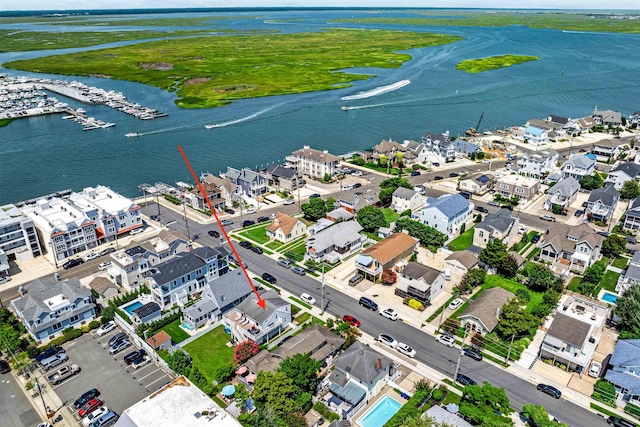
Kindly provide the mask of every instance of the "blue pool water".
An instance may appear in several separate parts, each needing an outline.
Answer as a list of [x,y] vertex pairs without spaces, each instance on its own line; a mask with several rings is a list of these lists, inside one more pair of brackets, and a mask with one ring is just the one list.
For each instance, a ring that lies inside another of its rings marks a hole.
[[134,310],[142,306],[143,305],[141,302],[137,301],[136,302],[123,308],[129,315],[132,315],[133,311]]
[[602,300],[613,304],[617,304],[617,295],[608,292],[604,292],[601,298]]
[[357,424],[363,427],[381,427],[401,408],[402,404],[394,399],[387,395],[384,395],[381,399],[362,416],[358,419]]

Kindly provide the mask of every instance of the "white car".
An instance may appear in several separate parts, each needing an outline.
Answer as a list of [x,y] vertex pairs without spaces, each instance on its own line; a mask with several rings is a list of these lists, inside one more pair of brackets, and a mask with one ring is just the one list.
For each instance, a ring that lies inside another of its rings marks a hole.
[[449,304],[448,308],[451,310],[455,310],[463,304],[463,302],[461,299],[457,298],[456,298]]
[[397,347],[396,350],[402,354],[411,358],[415,358],[416,356],[416,352],[413,348],[408,345],[404,343],[400,342]]
[[425,195],[425,189],[422,187],[420,187],[416,186],[415,188],[414,186],[414,191],[421,195]]
[[392,337],[388,335],[384,334],[380,334],[377,339],[379,342],[392,348],[397,348],[399,343]]
[[351,185],[343,185],[341,188],[342,191],[348,191],[353,189],[353,186]]
[[96,334],[99,336],[105,335],[117,327],[114,321],[109,321],[104,324],[96,330]]
[[450,347],[454,347],[455,341],[453,337],[449,335],[442,335],[442,334],[435,337],[436,341],[441,343]]
[[90,261],[99,257],[99,254],[95,252],[93,252],[85,256],[84,261]]
[[380,311],[380,315],[391,320],[396,321],[398,318],[398,314],[393,309],[389,308],[385,309]]
[[252,208],[248,209],[243,213],[248,214],[253,214],[257,213],[257,210],[255,208]]
[[528,228],[527,226],[520,226],[518,232],[520,234],[525,234],[527,232]]
[[284,199],[283,205],[291,205],[295,203],[295,200],[293,199],[286,199],[285,201]]
[[132,362],[131,366],[135,369],[139,369],[138,368],[143,366],[150,362],[152,360],[148,357],[144,356],[144,357],[139,358]]
[[87,427],[94,421],[100,417],[110,411],[109,410],[106,406],[105,406],[103,406],[99,408],[90,413],[82,419],[82,422],[83,426]]
[[592,363],[588,373],[589,376],[596,378],[598,378],[600,374],[602,367],[603,366],[599,363],[594,361]]
[[98,268],[102,271],[107,269],[111,266],[111,262],[110,261],[106,261],[99,264]]
[[311,305],[315,305],[316,301],[313,297],[306,293],[302,293],[300,297],[302,301],[306,303]]
[[355,171],[350,174],[353,176],[362,176],[362,172],[358,170]]
[[135,235],[143,232],[144,231],[141,226],[140,228],[138,228],[134,229],[129,232],[129,235]]

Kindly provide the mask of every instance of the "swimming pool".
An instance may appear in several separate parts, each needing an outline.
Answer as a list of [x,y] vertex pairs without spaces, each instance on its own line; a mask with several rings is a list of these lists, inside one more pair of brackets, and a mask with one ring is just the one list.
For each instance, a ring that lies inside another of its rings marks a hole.
[[124,309],[130,316],[133,314],[133,310],[134,310],[142,306],[143,304],[139,301],[137,301],[127,306],[123,307],[123,311]]
[[362,427],[383,427],[386,422],[394,415],[395,415],[402,406],[402,404],[389,396],[390,395],[384,395],[381,399],[376,402],[363,416],[358,419],[357,424]]
[[605,291],[602,295],[600,299],[607,302],[614,304],[617,304],[617,299],[618,295]]

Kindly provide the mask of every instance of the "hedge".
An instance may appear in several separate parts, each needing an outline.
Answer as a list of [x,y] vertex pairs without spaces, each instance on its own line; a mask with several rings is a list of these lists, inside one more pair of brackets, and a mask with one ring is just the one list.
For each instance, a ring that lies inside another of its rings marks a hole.
[[83,331],[81,329],[67,328],[63,333],[63,335],[59,337],[52,340],[43,347],[42,348],[43,351],[56,346],[59,346],[67,342],[77,338],[83,335]]
[[100,327],[100,322],[95,320],[92,321],[88,324],[90,330],[92,330],[96,329]]
[[628,403],[625,407],[625,413],[627,413],[637,418],[640,418],[640,406],[638,406]]
[[400,409],[395,415],[384,424],[384,427],[399,427],[404,423],[406,419],[413,417],[417,417],[421,415],[420,407],[432,391],[429,389],[421,389],[416,391],[413,395]]
[[321,402],[317,402],[313,404],[313,409],[316,411],[326,419],[330,422],[340,419],[340,416],[336,413],[329,410],[326,405]]

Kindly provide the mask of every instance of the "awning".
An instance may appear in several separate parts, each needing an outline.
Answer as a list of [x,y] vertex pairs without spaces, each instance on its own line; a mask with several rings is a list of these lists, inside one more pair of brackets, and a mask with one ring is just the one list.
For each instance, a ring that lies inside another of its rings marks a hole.
[[235,386],[231,385],[227,385],[223,387],[221,393],[225,396],[232,396],[235,392]]
[[356,263],[360,264],[364,266],[370,266],[373,262],[373,258],[370,257],[365,255],[360,255],[355,258]]
[[255,374],[250,374],[246,376],[246,381],[250,383],[254,383],[257,377],[257,375]]
[[366,391],[362,388],[356,385],[351,382],[348,382],[345,387],[340,387],[337,383],[332,383],[329,388],[331,392],[343,399],[349,403],[354,406],[358,405],[364,398],[366,395]]
[[548,334],[547,334],[544,339],[544,343],[556,348],[561,349],[563,345],[563,341],[559,339]]
[[241,375],[247,372],[248,370],[248,368],[247,367],[243,365],[238,369],[236,370],[236,374]]

